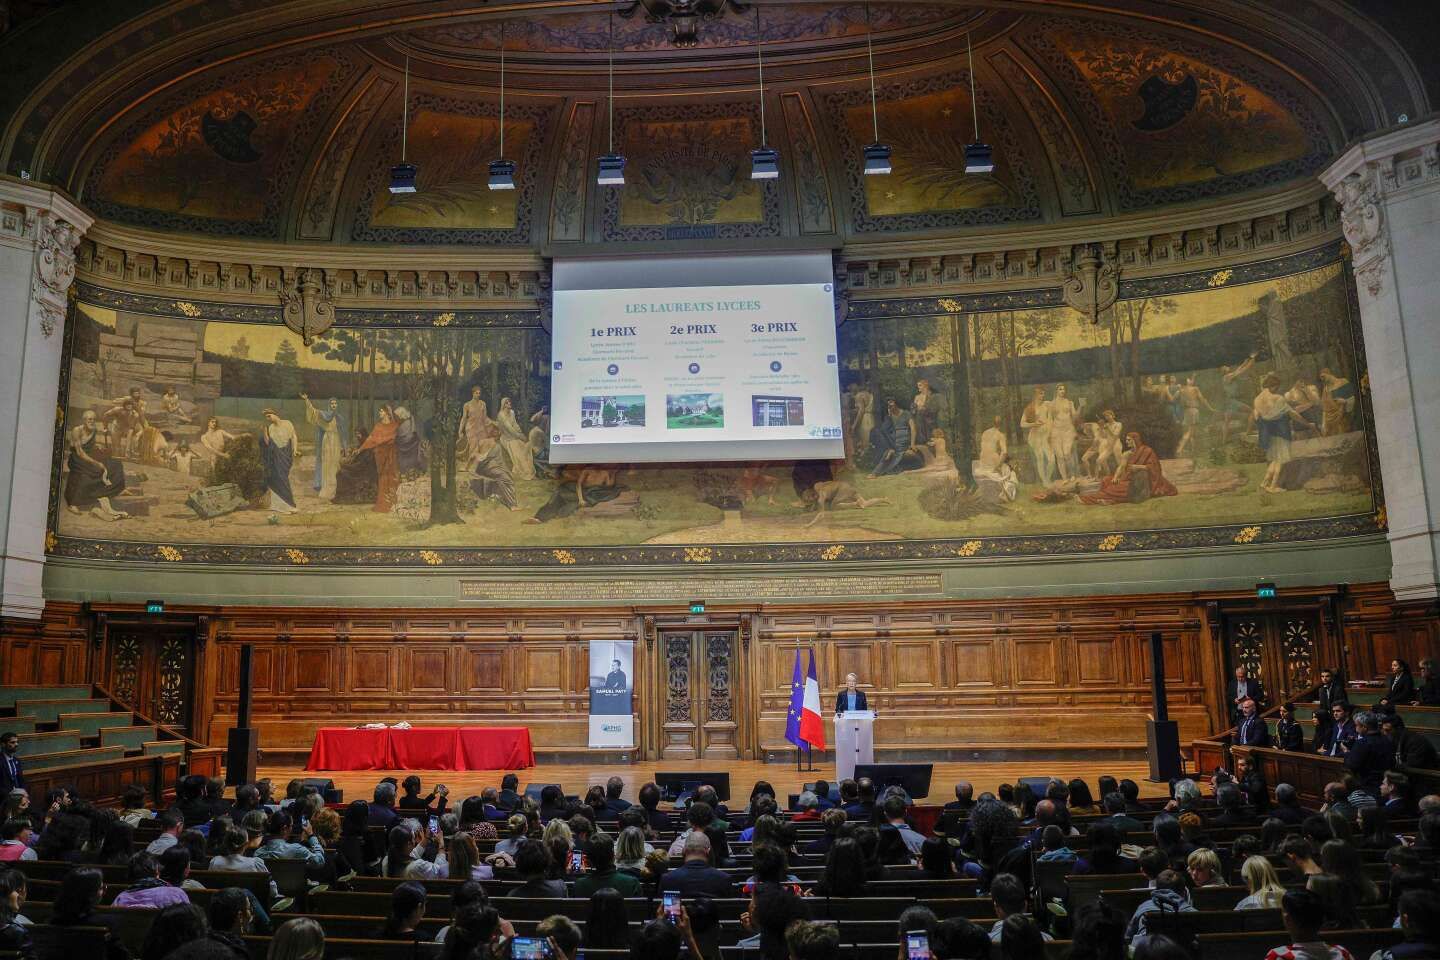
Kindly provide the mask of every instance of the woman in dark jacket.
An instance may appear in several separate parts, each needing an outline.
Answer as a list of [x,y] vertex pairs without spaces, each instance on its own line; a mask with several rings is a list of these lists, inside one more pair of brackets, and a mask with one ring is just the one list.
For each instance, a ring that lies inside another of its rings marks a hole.
[[429,815],[438,817],[445,813],[448,802],[448,788],[444,785],[439,785],[426,796],[420,797],[422,782],[418,776],[412,774],[404,779],[401,784],[404,794],[398,801],[398,808],[403,811],[425,812]]
[[24,874],[17,870],[7,870],[0,874],[0,951],[16,951],[23,960],[29,960],[35,955],[29,929],[17,921],[18,914],[26,889],[26,879]]
[[1413,677],[1406,661],[1397,658],[1391,661],[1391,670],[1385,696],[1380,700],[1380,704],[1392,707],[1413,702],[1418,698]]
[[836,840],[828,851],[824,871],[813,889],[813,895],[821,897],[853,897],[864,896],[866,889],[866,864],[860,845],[856,840],[848,837],[841,837]]
[[63,877],[52,911],[50,924],[55,927],[103,927],[107,930],[105,960],[130,960],[131,955],[120,939],[119,921],[117,917],[99,913],[97,909],[103,897],[104,883],[101,871],[93,867],[76,867]]
[[378,876],[378,857],[371,847],[368,828],[369,805],[363,800],[356,800],[347,806],[342,818],[341,833],[336,845],[336,850],[350,868],[361,875]]

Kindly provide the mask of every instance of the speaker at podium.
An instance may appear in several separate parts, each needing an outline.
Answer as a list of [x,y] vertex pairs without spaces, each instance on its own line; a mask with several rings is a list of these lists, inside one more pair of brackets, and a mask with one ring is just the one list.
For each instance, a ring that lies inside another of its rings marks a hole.
[[872,710],[852,710],[839,713],[835,720],[835,742],[837,778],[841,780],[853,778],[856,766],[874,763],[873,726],[876,715]]

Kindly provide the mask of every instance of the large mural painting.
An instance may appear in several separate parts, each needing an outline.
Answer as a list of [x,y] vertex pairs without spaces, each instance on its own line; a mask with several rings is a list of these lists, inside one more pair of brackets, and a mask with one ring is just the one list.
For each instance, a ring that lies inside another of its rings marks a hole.
[[1367,390],[1346,265],[1333,247],[1281,261],[1125,284],[1120,302],[1095,325],[1044,291],[971,302],[948,300],[857,301],[839,331],[847,458],[834,462],[558,467],[548,462],[548,335],[526,315],[422,314],[423,326],[387,326],[385,317],[342,313],[340,325],[308,346],[260,309],[141,298],[84,286],[70,325],[68,379],[53,498],[55,552],[76,556],[233,562],[538,563],[957,557],[1123,550],[1371,533],[1384,522],[1367,425]]

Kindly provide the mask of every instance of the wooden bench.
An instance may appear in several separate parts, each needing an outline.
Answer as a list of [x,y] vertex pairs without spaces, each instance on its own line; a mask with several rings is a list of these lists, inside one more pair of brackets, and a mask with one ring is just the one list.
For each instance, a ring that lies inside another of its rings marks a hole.
[[80,733],[75,731],[61,730],[59,731],[32,733],[20,733],[18,737],[17,757],[26,758],[47,754],[78,750],[82,748]]
[[127,711],[111,711],[107,709],[102,711],[90,711],[61,713],[58,718],[61,730],[74,730],[86,737],[95,737],[100,735],[100,731],[106,728],[121,727],[129,727],[134,721],[134,715]]
[[158,734],[155,725],[130,726],[121,726],[107,727],[99,730],[99,741],[101,746],[122,746],[132,750],[140,750],[144,743],[155,740]]
[[10,685],[0,686],[0,708],[14,708],[19,712],[20,704],[25,701],[40,700],[68,699],[73,700],[90,698],[94,688],[87,684],[75,685],[47,685],[43,686],[21,685]]
[[39,721],[49,723],[58,721],[62,714],[71,715],[90,712],[109,712],[111,708],[110,701],[103,699],[39,699],[23,701],[26,715],[33,716]]

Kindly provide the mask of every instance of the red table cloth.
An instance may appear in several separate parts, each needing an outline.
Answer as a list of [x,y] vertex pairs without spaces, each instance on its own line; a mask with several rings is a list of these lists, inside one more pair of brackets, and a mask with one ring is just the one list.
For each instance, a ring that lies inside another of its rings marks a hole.
[[417,727],[409,729],[374,729],[322,728],[317,730],[306,770],[502,770],[526,768],[535,765],[534,755],[528,729],[523,727]]

